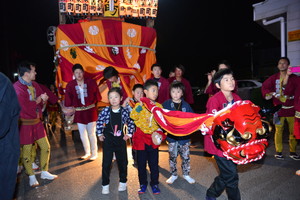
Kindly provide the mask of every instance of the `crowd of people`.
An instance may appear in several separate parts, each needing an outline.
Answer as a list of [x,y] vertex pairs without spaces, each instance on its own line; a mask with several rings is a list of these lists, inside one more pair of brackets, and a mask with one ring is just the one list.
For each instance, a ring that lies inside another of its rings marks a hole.
[[[165,182],[171,184],[178,179],[177,166],[177,158],[179,154],[182,161],[181,165],[183,178],[190,184],[197,182],[190,175],[190,136],[175,136],[162,130],[140,99],[145,96],[158,107],[164,108],[172,111],[193,112],[192,106],[194,102],[192,89],[189,81],[183,77],[185,70],[184,65],[176,65],[173,70],[174,74],[167,79],[162,76],[162,66],[156,63],[151,67],[152,77],[143,84],[135,84],[132,90],[132,94],[127,94],[124,90],[117,71],[113,66],[106,67],[103,73],[108,89],[108,99],[109,105],[98,112],[97,104],[102,98],[96,81],[85,77],[83,67],[79,64],[75,64],[72,69],[75,79],[69,82],[66,87],[64,102],[59,104],[66,115],[74,115],[74,121],[77,125],[85,154],[80,159],[96,160],[98,156],[97,136],[102,143],[103,152],[102,167],[102,194],[109,194],[110,172],[112,161],[115,155],[119,171],[119,182],[118,191],[127,191],[127,171],[128,159],[126,147],[129,139],[132,144],[132,155],[137,168],[140,187],[137,193],[142,194],[146,192],[148,184],[147,171],[147,163],[150,170],[150,184],[153,194],[160,194],[159,181],[159,169],[158,165],[160,144],[166,139],[168,145],[170,176]],[[0,88],[0,99],[1,111],[0,118],[4,125],[1,129],[0,136],[0,141],[10,153],[0,152],[1,157],[0,164],[0,196],[4,199],[12,199],[16,182],[16,175],[18,163],[23,165],[29,178],[29,186],[34,187],[39,185],[33,169],[35,157],[31,155],[36,151],[36,144],[40,150],[40,159],[41,179],[55,180],[58,176],[49,172],[50,145],[42,121],[42,112],[51,96],[41,85],[35,82],[36,71],[36,64],[29,62],[23,62],[18,65],[19,80],[12,85],[4,75],[0,74],[1,82],[5,86]],[[300,81],[300,77],[291,73],[288,57],[283,57],[278,60],[277,68],[279,72],[269,77],[262,85],[262,95],[267,101],[272,99],[274,106],[281,105],[280,109],[274,115],[276,159],[284,159],[282,140],[285,122],[287,122],[289,131],[289,157],[295,160],[300,160],[300,156],[296,152],[297,139],[300,139],[300,107],[300,89],[296,86]],[[222,150],[217,147],[213,141],[212,135],[206,134],[204,138],[204,150],[213,156],[219,169],[219,174],[208,189],[206,195],[206,200],[215,200],[225,190],[229,199],[240,200],[239,179],[236,164],[224,156]],[[206,113],[213,114],[242,99],[237,95],[238,88],[229,64],[223,61],[218,65],[218,71],[213,71],[207,74],[208,81],[204,92],[210,96],[206,105]],[[51,102],[52,106],[57,103],[58,99],[54,97]],[[9,112],[9,117],[3,115]],[[299,170],[295,173],[299,175]]]

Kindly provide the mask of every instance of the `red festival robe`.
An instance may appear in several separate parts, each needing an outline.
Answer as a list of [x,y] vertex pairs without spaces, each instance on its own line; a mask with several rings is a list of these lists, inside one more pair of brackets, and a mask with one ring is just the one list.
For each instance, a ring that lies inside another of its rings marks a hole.
[[84,106],[81,102],[79,89],[76,89],[79,87],[76,80],[73,80],[68,83],[66,87],[65,98],[65,106],[68,107],[73,107],[77,108],[82,107],[87,107],[93,104],[95,104],[95,106],[87,110],[77,111],[75,112],[74,121],[74,122],[78,123],[87,124],[91,122],[97,121],[98,114],[97,110],[96,103],[101,100],[101,96],[98,88],[96,83],[93,79],[85,78],[84,81],[84,88],[86,88],[85,92],[85,96],[84,98],[85,102]]
[[[209,99],[206,106],[207,110],[206,111],[207,114],[211,114],[221,110],[227,106],[228,104],[228,102],[224,95],[221,91],[220,91],[210,98]],[[223,152],[222,150],[218,149],[215,145],[213,141],[212,134],[214,133],[209,133],[204,136],[204,150],[211,154],[216,155],[220,157],[224,157]],[[235,102],[242,99],[237,95],[234,93],[232,93],[234,102]]]
[[[262,87],[262,94],[264,98],[268,93],[275,92],[279,94],[285,95],[290,97],[295,96],[297,86],[298,88],[299,86],[299,79],[296,75],[292,74],[289,77],[287,84],[284,89],[279,89],[282,88],[280,82],[280,73],[276,73],[263,82]],[[278,116],[281,117],[292,117],[295,115],[294,100],[295,99],[288,99],[284,102],[281,102],[278,98],[272,97],[273,103],[275,106],[280,105],[285,106],[278,111]]]
[[[298,86],[295,93],[294,105],[295,109],[295,119],[294,130],[294,134],[296,139],[300,139],[300,87]],[[298,77],[298,83],[300,83],[300,77]]]
[[[43,116],[42,115],[43,102],[36,104],[36,98],[40,96],[43,92],[38,83],[32,81],[32,85],[34,88],[34,96],[33,98],[30,94],[27,86],[22,84],[19,80],[12,86],[14,86],[18,99],[19,103],[21,107],[20,118],[25,119],[39,119]],[[20,128],[19,132],[20,136],[20,144],[22,145],[33,144],[35,140],[41,139],[42,138],[46,136],[46,134],[42,121],[39,121],[39,122],[33,125],[24,125],[20,124]]]

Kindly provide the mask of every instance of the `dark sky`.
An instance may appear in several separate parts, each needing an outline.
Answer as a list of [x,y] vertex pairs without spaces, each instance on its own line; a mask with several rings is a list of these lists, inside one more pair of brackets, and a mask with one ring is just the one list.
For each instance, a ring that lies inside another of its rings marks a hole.
[[[167,75],[170,69],[176,64],[182,63],[186,68],[186,75],[191,81],[194,86],[201,86],[205,84],[206,78],[204,74],[214,68],[220,60],[227,59],[233,65],[233,69],[243,68],[249,71],[250,67],[250,49],[244,46],[251,41],[257,44],[254,50],[263,49],[278,48],[280,42],[253,21],[253,9],[252,4],[259,2],[259,0],[229,0],[207,1],[185,0],[159,0],[159,4],[158,17],[155,22],[155,28],[158,36],[157,45],[157,61],[162,64],[164,71],[164,75]],[[53,58],[53,48],[47,43],[46,31],[49,26],[58,26],[58,5],[57,0],[36,0],[24,1],[18,0],[17,3],[14,1],[5,1],[1,4],[6,8],[2,13],[1,22],[1,39],[3,46],[1,56],[3,62],[0,64],[1,70],[9,76],[16,70],[16,64],[18,60],[27,59],[37,63],[38,69],[38,73],[37,80],[43,83],[48,83],[54,80],[53,72],[54,66],[52,62]]]

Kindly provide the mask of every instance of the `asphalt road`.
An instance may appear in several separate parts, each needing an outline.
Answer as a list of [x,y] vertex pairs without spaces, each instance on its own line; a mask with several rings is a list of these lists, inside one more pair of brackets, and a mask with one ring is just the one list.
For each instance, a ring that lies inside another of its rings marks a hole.
[[[89,161],[79,160],[78,158],[83,155],[83,148],[77,132],[64,132],[58,126],[54,134],[49,134],[49,140],[51,144],[50,172],[59,175],[58,179],[51,181],[41,179],[38,171],[36,172],[40,186],[32,189],[29,185],[29,180],[24,171],[19,175],[15,197],[19,200],[34,200],[38,199],[55,200],[107,199],[112,200],[140,199],[144,200],[157,199],[177,200],[178,199],[196,199],[203,200],[207,189],[213,181],[215,177],[218,173],[214,159],[204,155],[202,140],[203,136],[197,132],[192,135],[191,157],[191,171],[190,175],[196,180],[196,184],[190,184],[183,179],[181,174],[180,159],[178,157],[178,164],[179,178],[171,185],[165,183],[169,175],[168,152],[165,142],[160,148],[159,157],[160,175],[159,179],[160,183],[161,194],[157,195],[153,195],[149,186],[146,193],[141,195],[137,193],[139,187],[137,169],[132,166],[131,151],[130,145],[127,147],[129,160],[128,171],[128,190],[124,192],[118,192],[118,168],[114,161],[111,172],[110,194],[106,195],[101,195],[101,173],[102,153],[101,144],[99,141],[99,158],[95,161]],[[238,166],[240,180],[239,184],[242,199],[249,200],[300,200],[300,176],[295,175],[295,171],[300,169],[300,161],[295,161],[288,157],[288,136],[286,135],[284,141],[284,148],[285,160],[276,160],[273,155],[274,153],[274,146],[272,137],[269,139],[270,145],[267,150],[266,156],[262,160],[245,165]],[[227,199],[225,191],[217,200],[223,200]]]

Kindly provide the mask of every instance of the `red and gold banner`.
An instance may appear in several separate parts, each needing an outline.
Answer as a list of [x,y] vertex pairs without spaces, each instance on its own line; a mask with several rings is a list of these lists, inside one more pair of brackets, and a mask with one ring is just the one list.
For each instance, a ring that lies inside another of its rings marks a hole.
[[[123,83],[124,88],[128,96],[132,96],[130,93],[134,84],[138,83],[142,83],[151,76],[151,65],[156,62],[155,50],[156,40],[156,32],[153,28],[145,27],[133,24],[112,20],[101,20],[95,21],[72,24],[59,25],[56,34],[56,57],[58,65],[57,70],[57,84],[59,91],[63,92],[68,82],[73,79],[72,66],[79,62],[84,68],[86,76],[95,79],[98,84],[102,83],[104,69],[109,66],[113,66],[119,73],[120,78]],[[102,97],[106,96],[104,91]],[[105,98],[102,99],[107,102]]]

